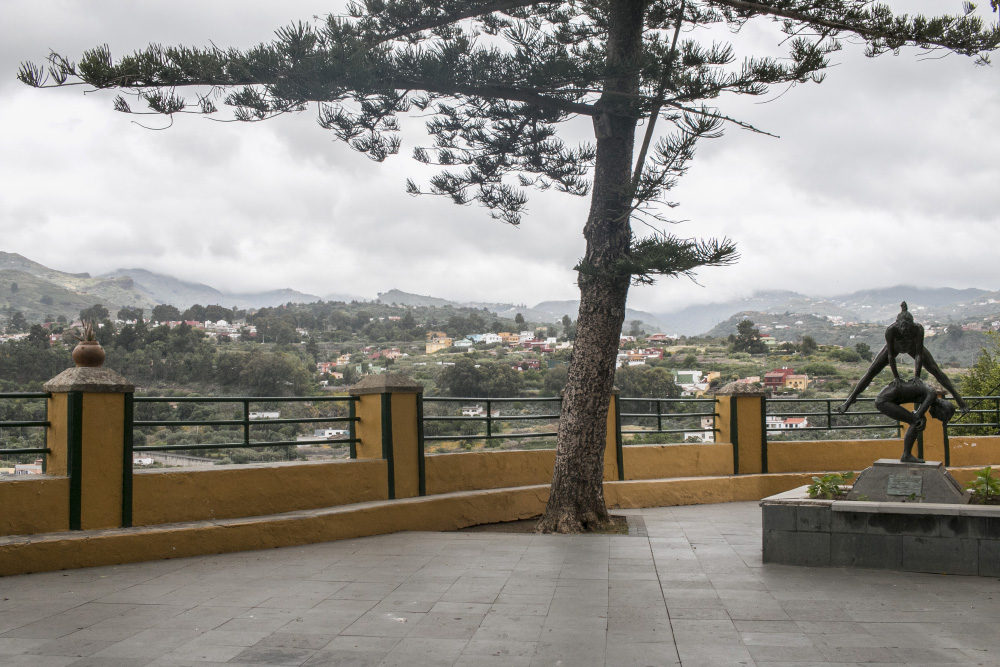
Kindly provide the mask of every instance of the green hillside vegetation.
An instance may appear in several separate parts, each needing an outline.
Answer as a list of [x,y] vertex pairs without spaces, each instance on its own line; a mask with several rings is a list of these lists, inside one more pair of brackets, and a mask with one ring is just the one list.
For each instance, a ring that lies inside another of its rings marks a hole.
[[[48,320],[53,321],[60,316],[70,320],[77,315],[79,311],[97,302],[114,304],[116,311],[122,304],[121,299],[126,298],[127,291],[118,286],[112,285],[105,286],[101,291],[110,297],[106,299],[91,293],[72,290],[52,282],[21,271],[5,269],[0,271],[0,326],[5,326],[14,312],[20,312],[28,321],[41,322]],[[113,296],[115,300],[109,300]]]
[[[576,326],[569,318],[562,326],[498,317],[492,312],[448,305],[412,307],[366,302],[318,302],[241,312],[218,306],[193,306],[183,312],[163,304],[155,309],[172,319],[236,321],[244,340],[209,337],[205,331],[182,324],[172,329],[145,322],[117,325],[105,318],[97,333],[107,352],[106,365],[136,383],[138,395],[265,396],[314,396],[343,391],[367,372],[403,372],[424,385],[425,395],[482,398],[558,397],[564,385],[570,349],[544,354],[480,343],[467,351],[452,347],[427,356],[424,352],[428,332],[441,332],[457,340],[471,333],[529,330],[564,341],[572,338]],[[696,370],[713,375],[712,390],[737,379],[757,377],[782,366],[810,375],[810,388],[800,392],[780,391],[778,398],[842,399],[867,368],[876,347],[860,342],[844,347],[822,343],[807,335],[754,354],[736,348],[758,350],[752,321],[722,337],[684,337],[663,348],[663,359],[617,370],[616,383],[623,399],[671,398],[681,395],[673,372]],[[25,339],[0,344],[0,391],[33,391],[71,364],[69,352],[75,341],[70,336],[50,345],[48,333],[64,331],[65,325],[53,323],[48,331],[22,314],[17,319],[29,333]],[[979,354],[985,339],[994,351],[980,358],[975,375],[986,379],[973,386],[968,379],[962,390],[982,389],[995,375],[996,337],[952,328],[927,342],[938,361],[958,380],[966,371],[954,360]],[[631,444],[682,442],[685,433],[642,433],[657,429],[657,403],[651,400],[624,401],[625,429],[640,431],[625,438]],[[508,420],[494,423],[493,434],[554,431],[553,420],[518,421],[515,416],[555,414],[555,404],[512,401],[493,405]],[[195,429],[147,429],[141,440],[175,445],[240,440],[232,429],[210,427]],[[298,457],[294,448],[276,447],[263,450],[227,450],[216,455],[220,461],[277,460]],[[660,411],[682,413],[680,418],[662,423],[664,429],[698,430],[703,405],[661,403]],[[429,422],[429,435],[482,435],[484,424],[475,421]],[[46,282],[13,271],[20,280],[6,307],[16,306],[22,292],[40,299]],[[489,442],[489,447],[532,448],[553,446],[553,438],[521,439],[514,436]],[[435,440],[432,453],[486,447],[484,440]],[[312,431],[300,426],[274,426],[264,437],[285,442]],[[318,374],[315,363],[335,360],[345,354],[351,362],[338,368],[344,379]],[[229,420],[233,405],[199,406],[193,416]],[[461,404],[426,404],[427,416],[460,415]],[[824,425],[826,403],[790,404],[783,411],[819,411],[818,425]],[[132,320],[138,314],[124,309],[109,312],[86,301],[86,312]],[[397,359],[371,358],[366,353],[396,347],[405,355]],[[891,379],[885,370],[863,396],[871,397]],[[830,432],[814,431],[772,437],[830,438]],[[312,415],[317,406],[288,408],[287,416]],[[902,357],[899,369],[904,375],[913,372],[909,358]],[[639,349],[653,346],[641,336],[628,348]],[[850,436],[878,437],[879,432],[853,431]],[[853,413],[839,423],[866,423]],[[526,361],[539,360],[538,370],[526,369]],[[249,326],[257,327],[257,337],[248,338]]]

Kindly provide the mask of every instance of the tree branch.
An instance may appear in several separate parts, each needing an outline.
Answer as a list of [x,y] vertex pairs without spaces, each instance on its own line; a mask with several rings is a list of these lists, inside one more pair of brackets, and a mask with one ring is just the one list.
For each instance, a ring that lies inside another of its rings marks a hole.
[[382,43],[402,38],[422,31],[444,26],[462,20],[499,11],[511,10],[542,3],[537,0],[493,0],[477,5],[473,5],[461,12],[429,18],[412,26],[380,36],[375,43]]

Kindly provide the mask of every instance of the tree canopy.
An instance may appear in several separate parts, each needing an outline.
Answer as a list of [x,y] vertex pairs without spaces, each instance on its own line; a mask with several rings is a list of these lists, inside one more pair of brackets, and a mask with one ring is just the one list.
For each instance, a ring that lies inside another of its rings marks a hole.
[[765,354],[767,351],[767,346],[763,341],[759,330],[755,325],[753,321],[748,319],[742,319],[737,326],[737,333],[731,337],[731,342],[733,350],[737,352],[745,352],[751,354]]

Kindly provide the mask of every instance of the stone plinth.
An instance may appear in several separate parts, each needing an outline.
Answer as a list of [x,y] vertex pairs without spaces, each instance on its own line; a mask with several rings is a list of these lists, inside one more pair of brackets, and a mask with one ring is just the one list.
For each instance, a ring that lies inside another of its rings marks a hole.
[[929,461],[922,463],[912,463],[889,459],[879,459],[870,467],[860,473],[846,499],[850,500],[866,500],[874,502],[909,502],[947,504],[967,504],[971,497],[948,472],[942,463],[937,461]]
[[763,527],[762,558],[765,563],[826,567],[849,567],[996,577],[1000,576],[1000,507],[954,504],[842,501],[809,499],[806,486],[761,500]]

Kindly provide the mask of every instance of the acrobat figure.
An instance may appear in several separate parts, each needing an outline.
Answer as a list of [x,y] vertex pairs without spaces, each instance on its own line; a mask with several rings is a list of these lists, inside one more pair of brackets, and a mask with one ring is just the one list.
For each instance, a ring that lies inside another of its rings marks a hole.
[[843,404],[836,408],[838,413],[842,414],[847,411],[857,398],[870,384],[873,379],[888,365],[894,378],[894,383],[902,382],[896,364],[896,356],[904,352],[913,358],[915,366],[913,379],[920,380],[922,368],[926,368],[931,375],[949,392],[963,412],[968,412],[968,407],[948,377],[942,371],[924,345],[924,329],[919,323],[915,323],[905,301],[901,303],[901,310],[894,323],[885,329],[885,344],[875,357],[866,373],[859,381]]
[[[911,453],[918,434],[926,428],[926,413],[929,409],[932,417],[947,423],[955,413],[955,406],[943,399],[943,393],[919,379],[915,378],[907,381],[894,380],[879,393],[875,400],[875,406],[878,411],[898,421],[910,424],[904,436],[903,454],[900,461],[905,462],[923,463],[924,461]],[[911,412],[902,406],[903,403],[913,403],[918,407]]]

